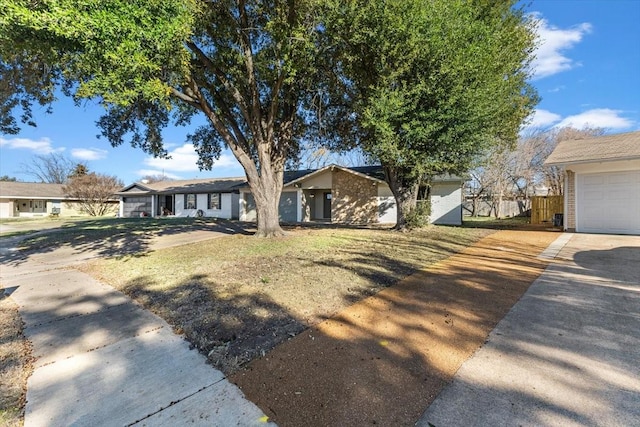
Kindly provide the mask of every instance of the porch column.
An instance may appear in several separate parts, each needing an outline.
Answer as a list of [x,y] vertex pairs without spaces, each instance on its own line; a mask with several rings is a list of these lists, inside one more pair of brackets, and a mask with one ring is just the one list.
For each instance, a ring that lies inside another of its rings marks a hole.
[[298,188],[297,193],[297,201],[296,205],[297,213],[297,222],[302,222],[304,208],[303,203],[303,190],[300,188]]

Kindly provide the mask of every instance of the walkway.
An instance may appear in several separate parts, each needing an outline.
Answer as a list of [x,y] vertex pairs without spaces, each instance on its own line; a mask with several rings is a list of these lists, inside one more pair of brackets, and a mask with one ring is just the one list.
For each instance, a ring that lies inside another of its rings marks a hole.
[[[21,315],[26,325],[25,334],[32,343],[35,369],[28,382],[25,426],[171,426],[188,424],[205,426],[264,425],[268,422],[262,412],[219,372],[205,362],[205,358],[174,333],[165,321],[138,306],[123,294],[68,266],[95,256],[90,253],[80,253],[68,248],[20,260],[16,265],[3,264],[0,270],[0,281],[18,304]],[[153,247],[163,247],[215,236],[209,234],[174,237],[174,241],[156,241]]]
[[422,417],[418,426],[528,426],[532,425],[581,426],[627,426],[640,425],[640,236],[564,234],[566,245],[559,250],[556,259],[491,333],[487,343],[460,368],[453,381],[437,398]]

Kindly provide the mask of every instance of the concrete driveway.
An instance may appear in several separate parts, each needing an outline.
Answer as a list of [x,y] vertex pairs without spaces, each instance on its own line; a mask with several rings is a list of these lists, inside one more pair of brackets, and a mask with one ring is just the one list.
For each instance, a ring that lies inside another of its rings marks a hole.
[[419,420],[418,426],[528,426],[537,425],[572,426],[623,426],[640,425],[640,236],[565,234],[559,238],[551,255],[554,261],[491,333],[486,344],[460,368],[451,384],[445,388]]

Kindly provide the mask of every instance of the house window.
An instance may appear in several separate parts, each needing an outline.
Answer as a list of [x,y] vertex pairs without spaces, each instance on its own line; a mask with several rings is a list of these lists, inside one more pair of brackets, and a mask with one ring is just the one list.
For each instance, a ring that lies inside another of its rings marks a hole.
[[185,195],[185,199],[184,208],[187,209],[197,209],[196,196],[196,194],[187,194]]
[[221,208],[221,193],[213,193],[208,195],[208,209],[215,210],[220,210]]

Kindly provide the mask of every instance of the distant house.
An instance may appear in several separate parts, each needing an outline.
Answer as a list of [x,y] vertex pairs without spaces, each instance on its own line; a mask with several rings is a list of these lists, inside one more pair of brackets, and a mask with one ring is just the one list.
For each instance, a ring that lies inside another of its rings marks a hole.
[[[335,165],[331,165],[320,169],[285,172],[283,188],[279,202],[280,219],[284,222],[322,222],[350,224],[395,223],[397,214],[395,200],[384,178],[382,168],[378,166],[349,168]],[[118,193],[121,199],[120,215],[125,217],[173,215],[178,216],[200,216],[256,221],[255,201],[245,178],[218,178],[213,179],[130,184]],[[462,223],[462,179],[458,177],[442,176],[434,179],[429,192],[432,205],[431,223],[458,225]]]
[[547,166],[560,166],[565,168],[565,185],[564,228],[569,231],[591,233],[640,234],[640,131],[575,140],[561,141],[545,162]]
[[[76,200],[68,198],[64,194],[62,184],[15,182],[0,181],[0,218],[33,217],[41,217],[51,215],[56,215],[68,217],[73,216],[83,216],[87,215],[80,210]],[[114,199],[113,203],[115,208],[118,202]]]

